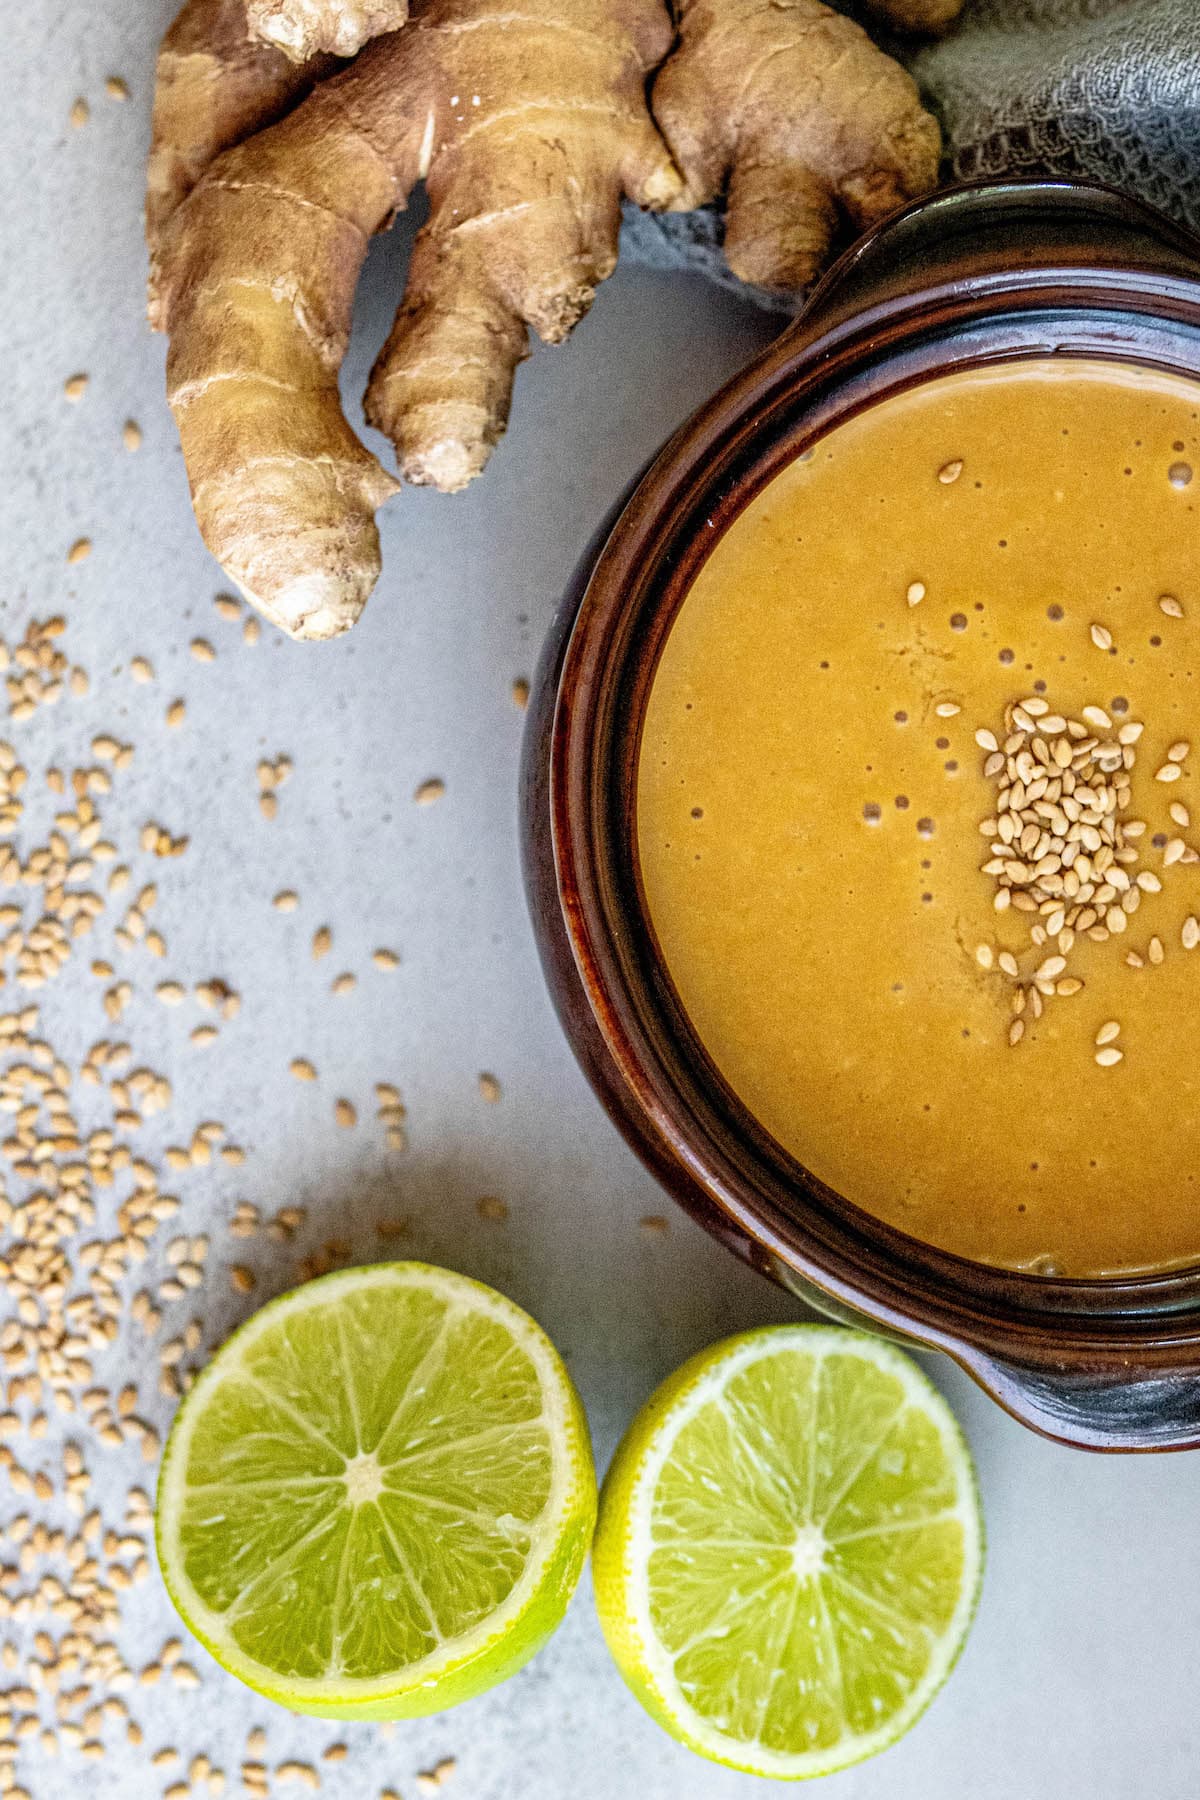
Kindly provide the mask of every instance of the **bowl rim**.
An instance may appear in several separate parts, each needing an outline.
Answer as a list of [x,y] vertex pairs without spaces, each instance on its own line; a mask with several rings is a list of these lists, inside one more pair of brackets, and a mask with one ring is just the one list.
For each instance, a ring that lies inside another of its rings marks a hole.
[[[854,246],[821,284],[801,318],[678,431],[639,483],[594,563],[564,651],[550,733],[549,800],[558,891],[572,956],[604,1045],[636,1109],[688,1182],[771,1264],[878,1324],[950,1350],[962,1360],[1017,1357],[1030,1368],[1058,1368],[1064,1355],[1113,1370],[1132,1356],[1161,1368],[1195,1367],[1200,1335],[1200,1261],[1178,1270],[1073,1279],[998,1269],[924,1245],[835,1195],[771,1140],[719,1077],[697,1041],[658,956],[645,907],[630,904],[631,762],[654,666],[646,657],[648,631],[662,637],[705,552],[776,471],[853,410],[951,368],[1048,354],[1148,364],[1200,379],[1200,246],[1147,208],[1094,184],[1069,180],[968,183],[907,207]],[[1031,227],[1039,210],[1078,212],[1129,236],[1124,252],[1110,244],[1091,256],[1063,243],[1006,253],[967,274],[954,256],[933,262],[924,278],[878,288],[879,267],[896,264],[897,237],[940,235],[965,207],[970,225],[1009,206]],[[783,1185],[804,1197],[800,1207],[782,1203]]]

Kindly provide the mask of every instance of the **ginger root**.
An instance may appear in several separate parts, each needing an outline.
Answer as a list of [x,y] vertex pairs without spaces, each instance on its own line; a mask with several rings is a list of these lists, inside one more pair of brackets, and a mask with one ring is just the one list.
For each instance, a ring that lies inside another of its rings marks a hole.
[[407,0],[246,0],[246,14],[251,32],[263,42],[273,45],[294,61],[303,62],[323,51],[342,57],[352,57],[368,40],[401,27],[409,14]]
[[966,0],[867,0],[870,11],[879,18],[903,31],[917,33],[934,33],[943,30],[955,20],[962,10]]
[[429,0],[403,31],[376,39],[345,71],[323,82],[287,118],[218,158],[166,224],[154,267],[154,311],[169,333],[168,384],[202,534],[228,573],[267,616],[297,637],[327,637],[347,628],[359,614],[380,568],[374,511],[397,485],[356,438],[342,415],[337,386],[355,286],[370,234],[387,222],[424,175],[431,215],[414,248],[407,298],[371,378],[368,415],[392,436],[406,477],[456,489],[480,469],[505,425],[514,371],[527,349],[527,326],[551,342],[567,334],[615,264],[622,195],[659,207],[675,198],[681,184],[645,107],[645,79],[669,47],[671,26],[658,0],[560,0],[549,17],[490,11],[491,0]]
[[[405,478],[454,491],[479,473],[506,424],[515,369],[526,353],[529,328],[551,343],[567,335],[615,264],[622,198],[654,208],[701,204],[728,189],[726,255],[742,278],[781,290],[805,287],[824,260],[840,209],[863,225],[935,183],[940,136],[907,75],[854,24],[814,0],[675,0],[677,40],[663,0],[556,0],[554,7],[493,11],[494,0],[416,0],[405,24],[406,0],[188,0],[162,46],[147,201],[152,320],[169,333],[168,386],[202,534],[225,570],[264,614],[296,637],[330,637],[354,623],[380,571],[375,509],[399,486],[349,428],[337,392],[356,282],[371,234],[386,225],[424,178],[430,218],[414,244],[406,295],[367,388],[366,417],[393,440]],[[919,26],[955,11],[961,0],[872,0],[891,20]],[[377,33],[351,63],[332,59]]]
[[285,114],[335,64],[323,58],[300,67],[278,50],[251,38],[244,0],[187,0],[163,39],[159,52],[147,176],[146,211],[147,238],[153,260],[166,223],[212,161],[222,151]]
[[693,205],[712,201],[727,186],[725,256],[733,272],[746,282],[781,291],[801,290],[815,277],[828,253],[840,207],[862,228],[936,185],[941,140],[936,122],[923,109],[913,80],[854,23],[815,0],[675,0],[680,42],[653,86],[652,111],[683,173]]

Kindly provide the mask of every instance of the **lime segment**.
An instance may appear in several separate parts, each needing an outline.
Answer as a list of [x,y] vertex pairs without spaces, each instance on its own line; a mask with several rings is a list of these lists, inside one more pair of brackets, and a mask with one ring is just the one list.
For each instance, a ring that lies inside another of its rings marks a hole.
[[269,1305],[229,1340],[183,1402],[169,1441],[159,1485],[158,1547],[166,1584],[186,1623],[230,1672],[295,1709],[338,1716],[399,1716],[436,1710],[481,1691],[528,1659],[560,1621],[586,1556],[595,1514],[595,1482],[583,1411],[558,1354],[531,1318],[499,1294],[458,1274],[410,1263],[347,1271],[313,1282]]
[[950,1672],[973,1616],[982,1568],[982,1525],[969,1451],[945,1402],[913,1361],[883,1341],[823,1325],[753,1331],[715,1346],[689,1362],[652,1397],[624,1438],[604,1486],[594,1557],[600,1619],[615,1660],[633,1691],[672,1734],[702,1754],[758,1775],[797,1779],[835,1771],[887,1747],[915,1721]]

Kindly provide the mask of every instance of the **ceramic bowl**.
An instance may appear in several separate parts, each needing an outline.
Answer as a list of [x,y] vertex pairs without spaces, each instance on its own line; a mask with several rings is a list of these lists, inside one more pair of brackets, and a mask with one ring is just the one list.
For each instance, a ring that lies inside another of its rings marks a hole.
[[1069,1444],[1102,1449],[1155,1449],[1200,1445],[1200,1267],[1134,1279],[1074,1280],[1011,1272],[955,1258],[878,1221],[816,1179],[766,1134],[724,1082],[695,1036],[654,945],[638,872],[634,810],[640,726],[658,655],[676,611],[713,542],[776,472],[851,413],[936,374],[1002,360],[1052,356],[1118,359],[1200,378],[1200,245],[1152,211],[1107,190],[1076,182],[1011,182],[951,189],[905,210],[854,246],[819,287],[797,322],[673,436],[582,565],[547,646],[535,686],[522,775],[525,870],[531,909],[549,985],[568,1037],[594,1088],[626,1138],[665,1187],[728,1246],[826,1314],[946,1351],[1020,1421]]

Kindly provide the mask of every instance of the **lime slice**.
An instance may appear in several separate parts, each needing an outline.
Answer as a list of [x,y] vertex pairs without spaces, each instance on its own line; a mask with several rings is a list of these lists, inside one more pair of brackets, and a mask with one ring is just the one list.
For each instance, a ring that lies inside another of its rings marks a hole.
[[791,1780],[834,1772],[883,1749],[911,1726],[943,1683],[962,1647],[976,1604],[984,1553],[982,1525],[969,1450],[946,1404],[918,1367],[891,1344],[834,1327],[799,1325],[751,1332],[718,1344],[689,1361],[653,1395],[625,1435],[603,1488],[594,1554],[597,1601],[605,1636],[626,1682],[660,1724],[691,1749],[748,1773]]
[[168,1442],[158,1488],[157,1548],[166,1585],[184,1621],[230,1673],[294,1710],[339,1717],[399,1717],[434,1711],[471,1697],[519,1669],[559,1625],[586,1557],[595,1517],[595,1480],[584,1413],[558,1353],[534,1321],[505,1297],[463,1276],[414,1262],[344,1271],[313,1282],[269,1304],[230,1338],[184,1400]]

